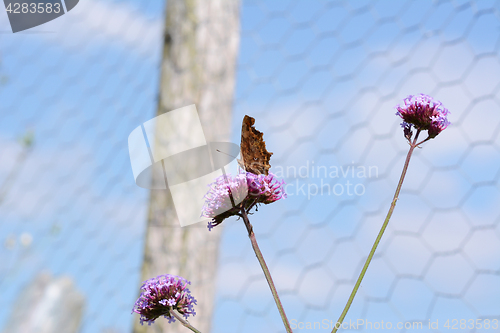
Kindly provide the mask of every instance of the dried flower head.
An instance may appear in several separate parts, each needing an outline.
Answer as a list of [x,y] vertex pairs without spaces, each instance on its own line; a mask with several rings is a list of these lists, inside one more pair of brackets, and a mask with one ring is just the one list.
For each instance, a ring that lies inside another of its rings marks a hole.
[[141,288],[143,290],[140,296],[136,302],[132,311],[141,315],[140,319],[141,325],[145,322],[151,325],[158,317],[163,316],[169,319],[169,323],[175,322],[175,318],[170,313],[171,310],[175,310],[181,314],[187,319],[189,315],[193,316],[196,314],[193,307],[197,302],[193,296],[191,296],[190,291],[187,287],[191,283],[185,279],[178,276],[168,274],[166,275],[160,275],[155,278],[152,278],[144,282]]
[[428,138],[426,140],[434,138],[450,124],[447,118],[447,116],[450,112],[442,106],[442,103],[425,94],[421,94],[416,96],[410,95],[404,99],[404,106],[399,105],[395,107],[398,111],[395,113],[403,119],[402,125],[405,135],[409,140],[412,135],[412,130],[413,126],[417,131],[427,130],[428,134]]
[[[218,177],[210,186],[209,192],[205,195],[205,204],[203,209],[202,216],[213,219],[208,224],[209,231],[225,219],[231,216],[238,215],[243,208],[248,211],[258,204],[270,204],[286,196],[284,189],[284,181],[278,181],[275,175],[271,173],[267,175],[261,174],[257,175],[249,172],[237,174],[234,178],[230,175]],[[233,198],[234,206],[231,200],[230,192]]]

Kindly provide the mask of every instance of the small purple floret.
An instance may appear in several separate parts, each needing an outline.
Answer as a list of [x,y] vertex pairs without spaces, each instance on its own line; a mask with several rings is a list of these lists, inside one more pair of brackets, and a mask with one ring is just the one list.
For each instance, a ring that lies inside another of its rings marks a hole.
[[425,94],[421,94],[416,96],[410,95],[404,99],[404,105],[395,106],[397,110],[396,115],[400,116],[403,120],[401,124],[405,132],[405,136],[411,136],[413,126],[417,131],[428,130],[428,139],[431,139],[435,137],[442,131],[448,127],[450,123],[446,116],[450,113],[448,109],[444,108],[441,102]]
[[175,310],[181,314],[187,319],[189,315],[195,316],[195,312],[193,306],[197,302],[194,297],[190,295],[190,291],[186,286],[191,283],[184,278],[177,276],[168,274],[159,276],[150,279],[144,282],[141,288],[143,291],[134,306],[132,313],[135,312],[141,315],[140,319],[141,325],[146,322],[150,326],[158,317],[163,316],[168,319],[171,324],[175,319],[170,313],[171,310]]

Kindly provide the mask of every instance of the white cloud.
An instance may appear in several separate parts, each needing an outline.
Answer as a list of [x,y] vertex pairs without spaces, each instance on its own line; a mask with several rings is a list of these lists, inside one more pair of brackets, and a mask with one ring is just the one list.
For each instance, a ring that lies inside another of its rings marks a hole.
[[[104,219],[107,214],[112,214],[112,218],[106,220],[109,225],[116,223],[118,228],[122,228],[125,221],[131,229],[137,228],[144,215],[144,202],[137,202],[137,196],[115,192],[102,195],[100,188],[99,175],[96,168],[99,164],[91,147],[80,144],[63,150],[48,146],[36,145],[28,155],[22,165],[16,165],[20,151],[20,145],[16,142],[0,138],[0,144],[2,151],[1,157],[3,162],[0,168],[0,182],[10,173],[12,168],[21,168],[9,191],[0,207],[5,209],[9,221],[33,220],[42,221],[52,221],[56,217],[66,216],[69,212],[85,218]],[[100,198],[97,206],[93,201],[96,196]],[[111,173],[112,169],[104,169],[99,172],[106,172]],[[132,174],[130,173],[130,182],[134,187]],[[64,206],[71,207],[70,212],[68,207],[64,210]],[[58,223],[65,224],[65,220]],[[117,186],[124,184],[113,184]]]
[[[99,0],[80,1],[71,11],[60,17],[43,25],[15,34],[4,33],[2,37],[11,42],[28,39],[41,40],[45,43],[55,44],[74,52],[91,52],[96,49],[102,53],[102,47],[119,47],[144,57],[149,57],[157,55],[160,48],[163,23],[162,17],[147,17],[145,13],[127,3],[116,3]],[[0,30],[7,32],[11,28],[5,11],[0,17]]]

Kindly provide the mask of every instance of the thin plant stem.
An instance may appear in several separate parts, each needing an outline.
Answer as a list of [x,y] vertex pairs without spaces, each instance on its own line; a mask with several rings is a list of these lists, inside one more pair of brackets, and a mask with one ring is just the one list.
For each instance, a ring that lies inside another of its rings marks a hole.
[[404,180],[413,151],[418,146],[417,141],[420,131],[418,130],[413,141],[414,142],[409,142],[410,146],[398,185],[397,186],[391,205],[384,222],[378,235],[373,245],[364,265],[360,274],[352,291],[345,307],[340,317],[333,328],[332,333],[335,333],[341,326],[353,301],[356,294],[374,255],[376,250],[385,231],[393,212],[397,202],[402,185]]
[[264,273],[266,279],[270,288],[277,307],[287,332],[288,333],[293,333],[277,292],[276,288],[273,281],[269,270],[262,254],[257,243],[254,232],[253,233],[253,228],[249,221],[247,213],[242,206],[241,212],[241,216],[244,222],[247,229],[250,240],[254,251]]
[[[266,279],[270,288],[277,307],[287,332],[288,333],[293,333],[280,300],[280,299],[273,281],[269,270],[262,254],[256,240],[252,225],[249,220],[247,211],[242,203],[240,209],[240,214],[238,214],[243,220],[248,232],[249,237],[254,251],[263,271]],[[236,208],[235,201],[232,194],[230,187],[228,183],[228,191],[231,202],[233,208]],[[249,211],[257,202],[253,202],[248,208]],[[228,182],[224,169],[223,172],[227,184]]]
[[170,314],[180,321],[183,326],[187,328],[196,333],[201,333],[200,331],[195,328],[186,320],[181,316],[174,310],[170,310]]

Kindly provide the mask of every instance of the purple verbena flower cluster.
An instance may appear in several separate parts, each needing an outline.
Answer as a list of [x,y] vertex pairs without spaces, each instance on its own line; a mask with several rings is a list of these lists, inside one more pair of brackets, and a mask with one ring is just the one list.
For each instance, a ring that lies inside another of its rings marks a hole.
[[269,204],[274,202],[284,197],[286,198],[286,194],[284,190],[284,186],[285,184],[284,180],[278,181],[275,175],[271,173],[267,175],[262,174],[256,175],[252,173],[247,172],[246,176],[248,189],[248,196],[258,203]]
[[410,138],[412,134],[412,126],[418,131],[427,130],[428,134],[428,139],[434,138],[450,124],[447,118],[447,116],[450,112],[444,107],[440,101],[436,100],[429,96],[424,94],[414,96],[410,95],[404,99],[404,105],[395,106],[397,110],[396,115],[400,116],[403,120],[401,124],[405,132],[405,137]]
[[189,315],[195,316],[194,306],[197,302],[187,287],[187,286],[192,283],[181,277],[168,274],[155,277],[144,282],[141,288],[143,291],[134,306],[132,313],[137,313],[141,315],[140,319],[141,325],[145,322],[151,325],[158,317],[163,316],[169,320],[169,323],[175,322],[175,318],[170,313],[171,310],[175,310],[181,314],[187,319]]
[[[210,188],[204,198],[205,202],[202,213],[202,216],[210,218],[215,218],[224,214],[228,214],[228,217],[234,215],[239,212],[239,203],[243,201],[247,197],[248,189],[246,176],[243,172],[233,177],[230,175],[224,175],[217,177],[213,183],[209,185]],[[236,207],[233,207],[233,204],[229,195],[230,191]]]
[[[275,175],[271,173],[267,175],[262,174],[258,175],[249,172],[237,174],[236,176],[226,175],[220,176],[211,184],[208,192],[205,196],[205,204],[203,209],[202,216],[213,219],[208,224],[209,230],[221,223],[225,219],[231,216],[238,215],[242,208],[249,210],[257,204],[270,204],[286,196],[284,189],[284,181],[278,181]],[[231,193],[234,203],[234,207],[229,194]]]

